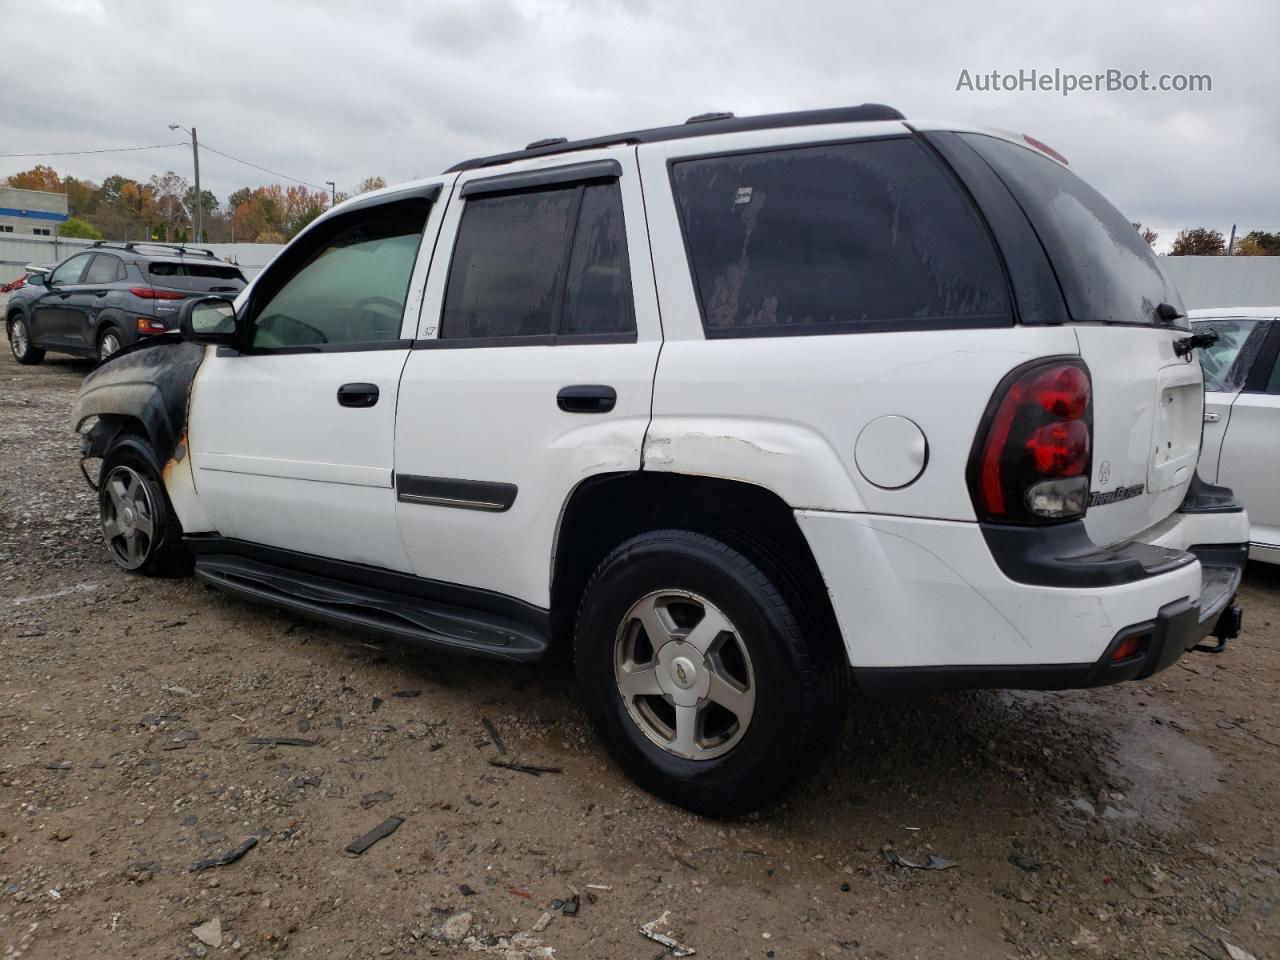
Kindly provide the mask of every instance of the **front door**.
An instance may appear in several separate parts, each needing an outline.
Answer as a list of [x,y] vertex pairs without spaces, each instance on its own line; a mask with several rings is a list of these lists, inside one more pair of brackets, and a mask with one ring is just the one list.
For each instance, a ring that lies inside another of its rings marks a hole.
[[1203,433],[1198,471],[1202,479],[1211,483],[1219,483],[1219,470],[1222,447],[1232,412],[1232,407],[1266,338],[1271,321],[1254,318],[1223,317],[1195,321],[1193,328],[1197,334],[1212,330],[1219,335],[1215,344],[1196,352],[1203,370],[1205,396]]
[[1248,512],[1254,549],[1251,555],[1280,563],[1280,322],[1274,322],[1264,344],[1252,366],[1242,389],[1231,405],[1230,418],[1222,444],[1218,482],[1230,487]]
[[218,533],[242,541],[402,571],[410,569],[395,521],[392,451],[399,379],[408,351],[432,243],[422,239],[438,230],[439,214],[432,214],[434,191],[418,189],[319,222],[293,243],[240,299],[242,350],[211,349],[193,384],[189,440],[197,490]]
[[38,346],[55,345],[66,346],[77,345],[73,332],[76,325],[71,300],[78,290],[93,254],[81,253],[69,259],[57,267],[49,277],[41,295],[32,306],[32,332],[34,341]]
[[441,234],[439,262],[428,284],[418,341],[405,368],[396,430],[397,514],[415,572],[421,577],[494,591],[546,609],[549,604],[550,565],[561,511],[576,486],[594,475],[639,470],[661,335],[633,147],[590,156],[577,154],[563,166],[494,175],[491,168],[461,174]]

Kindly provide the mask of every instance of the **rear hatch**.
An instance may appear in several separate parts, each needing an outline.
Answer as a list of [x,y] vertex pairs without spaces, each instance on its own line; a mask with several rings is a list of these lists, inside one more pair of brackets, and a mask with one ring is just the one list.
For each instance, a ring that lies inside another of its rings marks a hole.
[[217,262],[195,261],[185,259],[153,260],[146,267],[147,277],[154,288],[189,294],[236,294],[246,285],[245,278],[237,266]]
[[1060,162],[1019,143],[984,135],[961,135],[988,162],[1009,189],[1034,227],[1056,274],[1093,386],[1093,443],[1090,503],[1085,519],[1086,530],[1098,545],[1112,545],[1132,538],[1168,517],[1180,505],[1195,470],[1200,448],[1203,407],[1202,372],[1194,357],[1178,357],[1173,345],[1190,334],[1179,295],[1162,272],[1151,249],[1131,223],[1103,197]]

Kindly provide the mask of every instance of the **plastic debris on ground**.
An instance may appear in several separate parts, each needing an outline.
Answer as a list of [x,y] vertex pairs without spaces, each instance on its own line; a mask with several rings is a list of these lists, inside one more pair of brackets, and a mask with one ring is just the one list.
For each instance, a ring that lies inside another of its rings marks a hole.
[[674,957],[682,957],[691,956],[697,953],[695,949],[684,944],[674,937],[670,931],[670,911],[665,909],[660,917],[640,927],[640,933],[649,939],[666,947]]

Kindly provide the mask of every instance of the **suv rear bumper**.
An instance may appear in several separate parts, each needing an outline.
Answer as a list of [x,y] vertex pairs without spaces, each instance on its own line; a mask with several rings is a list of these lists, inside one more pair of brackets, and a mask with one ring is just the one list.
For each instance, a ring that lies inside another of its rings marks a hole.
[[[1183,509],[1117,552],[1093,549],[1093,555],[1074,558],[1057,584],[1048,576],[1014,579],[1001,567],[978,524],[802,510],[795,514],[823,573],[860,687],[870,696],[891,696],[956,688],[1066,689],[1144,678],[1170,665],[1213,630],[1236,593],[1247,557],[1248,519],[1237,503],[1216,511],[1197,510],[1190,501]],[[1087,569],[1093,562],[1116,570],[1117,556],[1136,560],[1120,578]],[[1140,636],[1141,650],[1117,662],[1112,656],[1123,639]]]

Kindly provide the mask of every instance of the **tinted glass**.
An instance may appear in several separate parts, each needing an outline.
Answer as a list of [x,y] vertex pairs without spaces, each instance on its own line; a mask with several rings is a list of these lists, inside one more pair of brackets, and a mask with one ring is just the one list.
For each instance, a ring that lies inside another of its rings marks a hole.
[[1004,275],[989,239],[966,199],[920,145],[906,138],[781,150],[680,162],[674,165],[674,181],[707,331],[729,335],[830,333],[861,329],[889,329],[922,321],[933,326],[1011,323]]
[[960,134],[996,171],[1024,210],[1049,255],[1073,320],[1080,322],[1152,323],[1159,303],[1170,303],[1184,313],[1178,292],[1164,276],[1150,248],[1128,220],[1099,193],[1066,168],[1038,152],[1004,140],[976,134]]
[[587,185],[583,196],[568,273],[563,312],[558,332],[562,334],[602,334],[635,332],[635,325],[621,195],[617,183]]
[[560,289],[580,188],[573,188],[480,197],[466,201],[451,264],[442,319],[442,338],[508,337],[551,334],[558,313]]
[[261,308],[255,310],[253,347],[270,348],[394,341],[399,339],[407,291],[429,205],[415,201],[386,206],[338,219],[304,241],[311,248],[299,251],[302,261],[283,284],[273,291]]
[[1248,367],[1247,363],[1237,364],[1237,360],[1259,321],[1250,319],[1223,319],[1219,320],[1196,321],[1192,328],[1198,333],[1212,329],[1218,333],[1218,341],[1211,346],[1197,351],[1203,371],[1205,390],[1213,392],[1230,392],[1240,389]]
[[50,278],[53,282],[59,284],[72,284],[79,283],[92,256],[88,254],[81,254],[69,260],[56,269]]
[[94,259],[92,264],[84,275],[82,283],[91,284],[111,283],[116,281],[121,263],[117,257],[100,254]]
[[157,261],[149,264],[148,270],[151,275],[158,276],[183,276],[216,279],[230,279],[243,280],[244,278],[240,270],[234,266],[222,265]]

